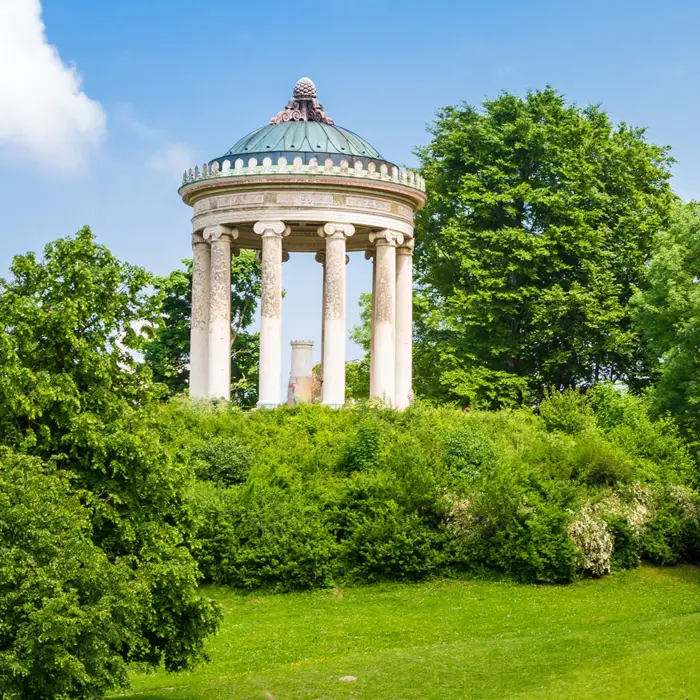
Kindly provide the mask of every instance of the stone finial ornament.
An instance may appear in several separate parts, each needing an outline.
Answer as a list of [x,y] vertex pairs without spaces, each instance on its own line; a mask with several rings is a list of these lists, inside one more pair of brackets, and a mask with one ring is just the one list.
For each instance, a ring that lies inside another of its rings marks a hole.
[[333,120],[324,112],[321,104],[318,100],[316,86],[309,78],[303,77],[295,85],[292,98],[287,104],[286,108],[280,112],[270,121],[272,125],[290,121],[313,121],[333,125]]

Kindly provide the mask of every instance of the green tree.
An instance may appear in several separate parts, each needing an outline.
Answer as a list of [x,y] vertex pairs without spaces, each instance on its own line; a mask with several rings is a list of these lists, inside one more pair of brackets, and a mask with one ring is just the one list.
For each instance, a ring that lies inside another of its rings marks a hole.
[[670,412],[690,436],[696,441],[700,440],[700,284],[700,202],[678,204],[674,209],[669,227],[657,234],[647,277],[648,289],[638,290],[634,298],[635,320],[653,360],[660,359],[654,376],[655,384],[651,395],[657,413]]
[[[192,477],[173,451],[160,440],[157,410],[163,392],[140,357],[157,321],[160,300],[151,293],[151,276],[143,270],[119,261],[85,228],[73,236],[47,244],[42,261],[32,253],[15,257],[9,279],[0,282],[0,444],[62,470],[68,475],[72,488],[89,510],[92,540],[111,564],[120,568],[134,594],[130,602],[139,629],[132,629],[130,640],[118,649],[124,659],[164,665],[172,670],[186,668],[202,656],[203,639],[217,627],[217,606],[197,594],[199,571],[186,546],[181,525],[187,516],[183,503],[184,491]],[[0,586],[0,598],[16,594],[20,580]]]
[[[165,384],[172,394],[186,391],[189,381],[189,352],[191,308],[192,260],[182,260],[186,268],[173,271],[169,275],[155,279],[154,285],[161,294],[160,322],[157,327],[153,340],[146,345],[144,356],[156,380]],[[243,250],[239,256],[233,257],[231,266],[232,372],[231,400],[242,407],[253,407],[257,401],[258,367],[258,335],[245,331],[252,323],[260,292],[260,265],[255,260],[255,251]]]
[[360,323],[350,329],[350,339],[361,347],[365,353],[362,359],[346,362],[346,399],[369,399],[371,328],[372,297],[371,293],[362,293],[359,300],[360,312]]
[[69,480],[59,472],[46,468],[37,460],[0,448],[0,621],[0,698],[45,699],[53,698],[102,698],[106,690],[126,684],[126,662],[122,650],[138,642],[138,591],[128,566],[113,564],[102,550],[93,543],[89,512],[71,490]]
[[431,129],[432,142],[417,151],[426,180],[429,201],[418,217],[415,257],[420,294],[417,300],[416,389],[421,394],[478,405],[512,405],[538,399],[546,387],[588,386],[602,379],[626,381],[633,386],[643,381],[649,371],[631,322],[629,301],[635,285],[642,285],[654,235],[664,228],[674,198],[668,182],[671,159],[667,148],[647,143],[643,130],[623,124],[615,126],[600,107],[568,105],[560,94],[548,87],[522,98],[505,93],[483,104],[483,110],[467,105],[442,109]]

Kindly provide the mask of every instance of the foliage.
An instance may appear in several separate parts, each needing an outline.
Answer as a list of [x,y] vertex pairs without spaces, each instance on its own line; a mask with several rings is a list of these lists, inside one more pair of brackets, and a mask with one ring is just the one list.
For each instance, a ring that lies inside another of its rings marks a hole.
[[105,690],[126,684],[125,650],[138,643],[138,621],[134,616],[138,607],[139,591],[129,566],[111,563],[103,551],[92,542],[89,512],[71,490],[68,478],[45,468],[36,460],[18,455],[2,447],[0,451],[0,621],[0,696],[4,698],[102,698]]
[[[189,379],[189,352],[191,308],[192,260],[183,260],[184,269],[176,270],[164,277],[155,278],[154,285],[163,299],[159,311],[159,323],[155,331],[155,337],[145,346],[144,356],[157,381],[164,383],[173,394],[186,391]],[[258,335],[245,331],[252,323],[260,291],[260,265],[255,259],[254,251],[245,250],[231,260],[232,376],[231,396],[233,402],[242,407],[253,407],[257,401]]]
[[[0,416],[0,443],[54,466],[69,477],[71,487],[88,509],[91,541],[116,570],[129,572],[130,604],[136,625],[130,631],[131,639],[117,648],[123,658],[177,670],[189,667],[201,657],[204,638],[216,628],[218,613],[212,602],[201,598],[197,591],[199,568],[184,544],[182,498],[191,477],[189,471],[160,437],[168,429],[157,421],[156,412],[162,392],[138,358],[151,334],[159,302],[150,292],[151,278],[145,271],[118,261],[104,246],[98,245],[87,227],[73,236],[47,244],[41,262],[32,253],[14,258],[10,279],[0,281]],[[93,667],[97,685],[106,676],[94,665],[84,670],[84,688],[90,688]],[[95,647],[95,656],[102,655],[106,664],[112,664],[109,647]],[[62,618],[57,617],[54,633],[70,636],[70,624],[61,632]],[[14,594],[17,580],[0,592],[0,598]]]
[[675,206],[669,227],[657,233],[647,278],[648,290],[638,289],[634,298],[635,321],[642,334],[652,360],[661,360],[656,366],[655,385],[652,395],[655,410],[659,415],[668,412],[676,418],[686,433],[696,441],[700,435],[700,318],[700,290],[697,283],[700,278],[700,202],[692,202]]
[[196,446],[192,451],[192,456],[200,464],[196,474],[200,479],[211,481],[227,486],[244,483],[252,461],[252,455],[249,449],[243,446],[234,438],[220,436]]
[[483,103],[482,111],[469,105],[441,109],[432,128],[432,142],[418,150],[428,193],[427,206],[418,214],[416,265],[419,293],[416,303],[416,394],[478,406],[526,405],[541,397],[546,387],[588,386],[604,379],[639,384],[649,374],[649,365],[632,325],[629,301],[635,285],[642,286],[654,236],[665,227],[672,202],[668,149],[647,143],[643,130],[623,124],[615,126],[600,107],[568,105],[560,94],[549,87],[520,98],[506,93]]
[[255,483],[244,489],[230,489],[221,493],[200,489],[193,501],[193,507],[200,515],[197,532],[204,571],[217,583],[224,583],[247,589],[264,588],[286,590],[327,585],[331,579],[330,572],[337,544],[328,529],[321,511],[312,499],[304,498],[301,493],[285,493],[281,488]]
[[[638,564],[642,557],[662,561],[698,561],[692,538],[697,524],[691,462],[685,445],[669,420],[651,420],[647,400],[603,384],[584,394],[571,390],[562,395],[555,392],[534,410],[465,411],[452,407],[432,407],[419,403],[400,413],[363,403],[341,410],[309,405],[246,413],[224,407],[174,402],[160,409],[174,451],[193,451],[200,463],[206,453],[210,471],[199,472],[215,483],[200,484],[190,492],[189,511],[194,519],[192,548],[208,579],[250,589],[261,587],[283,590],[335,584],[404,579],[416,580],[451,572],[507,576],[521,581],[562,582]],[[226,472],[242,453],[253,456],[244,468],[233,467],[235,487],[220,487],[219,471]]]
[[[162,673],[137,675],[133,681],[135,696],[155,700],[215,700],[234,697],[329,698],[401,698],[407,700],[534,698],[541,700],[605,697],[614,700],[637,698],[694,698],[700,695],[700,636],[696,633],[700,570],[694,567],[642,568],[603,579],[547,588],[488,581],[441,581],[333,589],[285,595],[241,595],[224,588],[209,591],[223,605],[226,617],[221,633],[210,641],[212,663],[180,678]],[[353,683],[340,680],[349,673],[358,679]]]

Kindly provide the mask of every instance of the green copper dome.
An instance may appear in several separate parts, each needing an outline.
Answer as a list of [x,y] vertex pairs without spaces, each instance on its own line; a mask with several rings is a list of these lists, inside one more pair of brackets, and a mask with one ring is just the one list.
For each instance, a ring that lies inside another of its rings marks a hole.
[[379,152],[361,137],[344,128],[314,121],[288,121],[275,124],[271,124],[258,129],[239,140],[223,157],[231,159],[248,155],[265,155],[271,153],[304,153],[338,155],[372,158],[383,160]]
[[314,83],[309,78],[302,78],[296,84],[292,98],[284,109],[275,116],[268,125],[251,132],[236,143],[223,155],[211,161],[210,166],[216,163],[223,169],[225,160],[232,164],[240,158],[247,164],[248,158],[255,158],[259,164],[267,156],[274,160],[284,156],[289,162],[300,157],[306,165],[314,157],[321,165],[328,158],[332,159],[335,165],[340,165],[343,159],[351,162],[361,158],[366,166],[368,161],[376,160],[390,165],[373,146],[353,132],[335,125],[318,100]]

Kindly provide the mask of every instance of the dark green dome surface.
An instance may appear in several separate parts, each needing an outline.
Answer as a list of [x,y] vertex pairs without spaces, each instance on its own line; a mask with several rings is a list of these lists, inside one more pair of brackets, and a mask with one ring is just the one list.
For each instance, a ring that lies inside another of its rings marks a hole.
[[289,121],[283,123],[267,125],[252,132],[241,139],[226,153],[215,160],[230,159],[246,156],[263,156],[267,154],[322,154],[370,158],[384,160],[377,150],[357,134],[338,126],[312,121]]

